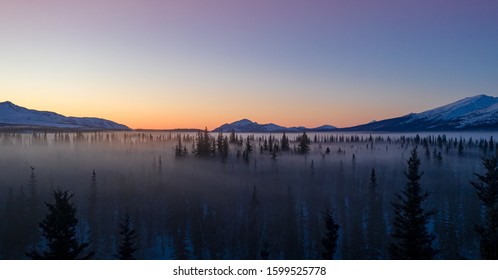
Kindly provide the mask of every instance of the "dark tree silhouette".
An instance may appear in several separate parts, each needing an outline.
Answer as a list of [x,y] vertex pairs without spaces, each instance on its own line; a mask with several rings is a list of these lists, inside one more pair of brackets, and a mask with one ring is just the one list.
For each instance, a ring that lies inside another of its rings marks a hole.
[[132,228],[132,220],[127,214],[120,225],[120,229],[119,233],[121,238],[119,249],[117,256],[120,260],[131,260],[135,259],[134,255],[137,250],[136,246],[135,241],[137,237],[136,231]]
[[[38,193],[38,182],[35,171],[35,167],[30,167],[30,174],[26,188],[27,189],[27,193],[24,204],[25,204],[25,215],[24,221],[20,221],[24,225],[26,229],[36,228],[39,221],[43,215],[42,203],[40,201]],[[32,231],[30,230],[25,233],[27,237],[30,244],[35,244],[39,241],[40,235],[38,231]],[[24,252],[25,250],[20,251]]]
[[323,220],[326,226],[326,230],[324,235],[321,241],[323,247],[322,258],[325,259],[333,259],[337,247],[337,243],[339,226],[334,220],[333,215],[333,210],[326,209],[323,213]]
[[311,139],[307,136],[306,132],[303,132],[303,134],[297,137],[298,145],[298,152],[302,154],[307,154],[310,150]]
[[213,142],[209,134],[207,127],[203,131],[199,131],[195,139],[195,148],[194,153],[198,156],[207,156],[211,155],[214,151],[213,147],[216,146],[211,143]]
[[225,160],[228,156],[228,151],[229,147],[228,143],[228,139],[225,135],[225,138],[222,133],[219,133],[216,140],[216,147],[218,152],[222,159],[223,160]]
[[476,228],[480,236],[480,251],[482,259],[498,259],[498,160],[496,155],[490,158],[484,158],[481,160],[486,171],[484,175],[475,174],[478,178],[478,182],[471,182],[472,186],[476,189],[477,194],[484,207],[484,222]]
[[[78,243],[76,235],[76,228],[79,220],[76,217],[77,211],[71,200],[74,195],[69,195],[67,191],[57,190],[53,191],[54,204],[45,203],[49,210],[49,212],[44,219],[39,225],[43,235],[47,242],[47,249],[40,254],[35,250],[26,255],[32,259],[61,260],[80,259],[83,251],[88,247],[88,243]],[[82,259],[89,259],[93,254],[93,252],[82,257]]]
[[88,213],[88,220],[90,228],[90,234],[89,238],[92,245],[92,250],[98,252],[99,248],[100,227],[98,211],[98,190],[97,175],[94,169],[91,176],[90,188],[88,200],[89,204]]
[[461,137],[458,143],[458,155],[461,156],[462,156],[464,151],[464,147],[462,138]]
[[385,250],[385,242],[387,235],[386,228],[383,216],[383,197],[378,188],[377,177],[374,169],[372,169],[370,177],[370,183],[368,192],[367,220],[366,226],[367,236],[367,251],[368,259],[381,259]]
[[178,143],[175,147],[175,157],[177,158],[181,158],[187,156],[187,153],[186,146],[182,144],[181,135],[178,135]]
[[284,151],[288,151],[290,148],[289,144],[289,140],[284,131],[282,138],[281,139],[281,150]]
[[426,259],[434,259],[438,251],[433,247],[432,243],[435,238],[433,234],[429,233],[428,224],[435,211],[431,210],[427,211],[423,209],[422,205],[429,195],[427,192],[423,192],[419,182],[422,175],[419,171],[420,161],[418,157],[417,146],[411,152],[411,158],[407,161],[409,170],[405,174],[408,180],[402,193],[397,196],[398,201],[392,203],[394,213],[393,230],[391,234],[395,241],[390,245],[390,251],[392,259],[405,259],[409,260]]

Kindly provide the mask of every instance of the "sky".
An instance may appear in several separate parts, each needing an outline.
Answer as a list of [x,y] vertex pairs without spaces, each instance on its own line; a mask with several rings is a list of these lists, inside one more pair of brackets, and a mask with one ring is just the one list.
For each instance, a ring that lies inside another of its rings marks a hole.
[[136,128],[160,129],[169,128],[211,128],[245,118],[262,123],[271,122],[286,126],[302,126],[314,127],[326,124],[345,127],[426,110],[477,94],[498,95],[498,0],[358,0],[85,0],[0,0],[0,101],[9,101],[28,108],[51,111],[70,116],[89,116],[105,118]]

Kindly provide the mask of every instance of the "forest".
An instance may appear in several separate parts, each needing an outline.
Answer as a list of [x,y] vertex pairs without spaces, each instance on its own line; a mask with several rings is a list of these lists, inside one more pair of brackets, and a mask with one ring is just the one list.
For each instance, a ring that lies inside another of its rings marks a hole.
[[498,173],[497,162],[498,144],[491,133],[422,133],[418,134],[320,133],[259,134],[241,133],[211,133],[206,130],[196,132],[0,132],[0,259],[346,259],[498,259]]

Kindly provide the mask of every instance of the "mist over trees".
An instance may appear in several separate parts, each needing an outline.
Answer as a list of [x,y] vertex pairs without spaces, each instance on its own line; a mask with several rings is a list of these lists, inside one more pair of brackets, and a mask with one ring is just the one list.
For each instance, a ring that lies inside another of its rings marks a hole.
[[[427,134],[413,135],[391,134],[357,134],[297,133],[265,134],[209,133],[207,128],[197,133],[109,133],[105,132],[0,133],[0,259],[80,259],[88,257],[98,259],[411,259],[496,259],[497,222],[496,159],[497,144],[490,135],[468,134]],[[56,234],[56,227],[65,230],[66,240]],[[53,218],[58,212],[65,222],[56,223]],[[53,190],[55,186],[63,186],[67,191]]]

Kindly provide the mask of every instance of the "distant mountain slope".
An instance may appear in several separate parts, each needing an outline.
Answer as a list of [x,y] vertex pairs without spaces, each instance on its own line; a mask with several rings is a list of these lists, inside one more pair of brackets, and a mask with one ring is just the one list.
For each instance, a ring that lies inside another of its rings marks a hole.
[[348,128],[340,129],[343,131],[397,131],[401,132],[406,131],[442,131],[465,130],[498,130],[498,98],[485,95],[477,95],[477,96],[465,98],[450,104],[416,114],[411,114],[404,116],[370,123]]
[[127,126],[103,119],[97,118],[75,117],[68,117],[52,112],[33,110],[18,106],[8,101],[0,103],[0,127],[22,127],[68,129],[95,130],[130,130]]
[[258,124],[257,122],[253,122],[247,119],[243,119],[229,124],[227,123],[213,130],[213,132],[229,132],[233,131],[238,133],[245,132],[261,133],[270,132],[276,133],[279,132],[292,132],[313,131],[331,131],[336,130],[336,127],[328,125],[321,126],[316,128],[296,127],[285,127],[271,123],[267,124]]

